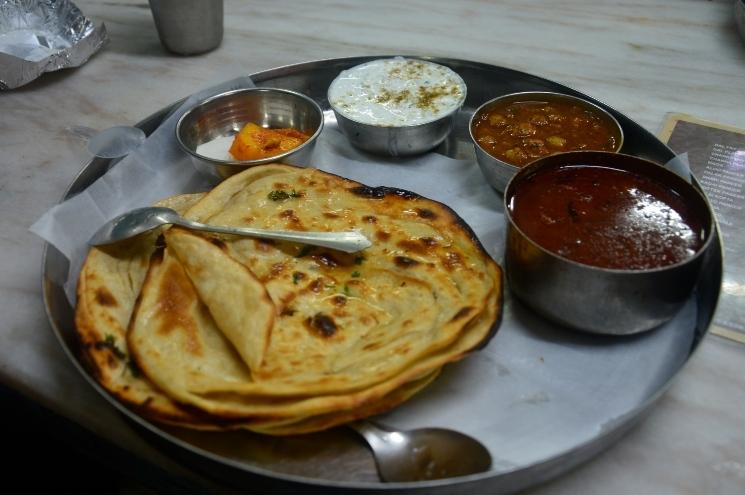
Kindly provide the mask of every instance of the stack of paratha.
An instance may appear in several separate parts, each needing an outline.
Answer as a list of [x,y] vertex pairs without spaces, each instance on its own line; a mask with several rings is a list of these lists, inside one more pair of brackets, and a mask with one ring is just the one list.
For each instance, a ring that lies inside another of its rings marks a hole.
[[459,359],[484,341],[496,326],[501,302],[501,272],[464,223],[449,208],[409,192],[386,188],[371,188],[318,170],[266,164],[235,175],[204,195],[183,195],[160,202],[204,223],[274,229],[321,231],[361,230],[374,244],[361,253],[350,254],[293,243],[198,233],[175,227],[111,246],[91,249],[79,279],[76,321],[85,356],[100,383],[114,395],[150,419],[201,429],[245,428],[270,434],[290,434],[314,431],[384,411],[404,401],[434,379],[444,364]]

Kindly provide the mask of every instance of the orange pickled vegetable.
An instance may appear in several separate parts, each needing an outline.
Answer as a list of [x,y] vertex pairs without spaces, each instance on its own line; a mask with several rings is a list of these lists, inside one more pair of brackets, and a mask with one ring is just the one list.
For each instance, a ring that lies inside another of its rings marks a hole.
[[237,160],[251,160],[267,158],[281,154],[297,147],[309,139],[309,135],[292,128],[271,129],[262,127],[254,123],[247,123],[236,136],[229,150],[230,154]]

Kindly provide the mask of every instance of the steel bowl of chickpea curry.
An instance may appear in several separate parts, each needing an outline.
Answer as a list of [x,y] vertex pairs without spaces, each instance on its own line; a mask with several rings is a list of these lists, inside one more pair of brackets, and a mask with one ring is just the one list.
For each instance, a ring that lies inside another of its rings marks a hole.
[[562,152],[586,150],[618,152],[623,144],[623,131],[617,120],[608,112],[596,105],[583,99],[559,93],[545,92],[522,92],[501,96],[488,101],[475,110],[469,124],[469,132],[474,144],[478,164],[487,181],[502,193],[513,175],[523,167],[542,157]]

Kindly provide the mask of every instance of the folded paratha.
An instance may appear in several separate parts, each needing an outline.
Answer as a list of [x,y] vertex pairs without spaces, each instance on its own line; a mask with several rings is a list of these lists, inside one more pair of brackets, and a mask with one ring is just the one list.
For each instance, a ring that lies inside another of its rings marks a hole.
[[[129,353],[127,343],[127,328],[137,299],[149,268],[150,258],[156,250],[156,241],[161,234],[159,230],[113,245],[91,248],[81,271],[77,285],[76,326],[82,356],[88,368],[99,383],[115,397],[144,416],[174,423],[196,424],[200,422],[197,416],[184,409],[154,387],[150,381],[143,376]],[[173,196],[154,205],[168,207],[182,213],[204,196],[200,193]]]

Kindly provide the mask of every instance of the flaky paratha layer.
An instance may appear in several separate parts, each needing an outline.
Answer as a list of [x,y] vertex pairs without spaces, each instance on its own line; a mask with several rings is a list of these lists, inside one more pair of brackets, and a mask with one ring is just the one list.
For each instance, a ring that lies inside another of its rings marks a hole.
[[[278,318],[261,368],[252,370],[255,380],[233,391],[247,395],[286,395],[335,393],[356,390],[385,381],[423,357],[453,343],[465,327],[484,310],[486,300],[501,283],[499,269],[456,215],[443,205],[408,192],[367,186],[316,170],[277,165],[246,171],[224,182],[186,213],[190,218],[209,223],[277,229],[329,231],[359,229],[375,243],[358,256],[290,243],[273,243],[233,237],[221,237],[226,254],[248,267],[265,285],[278,310]],[[215,390],[226,388],[216,381]]]

